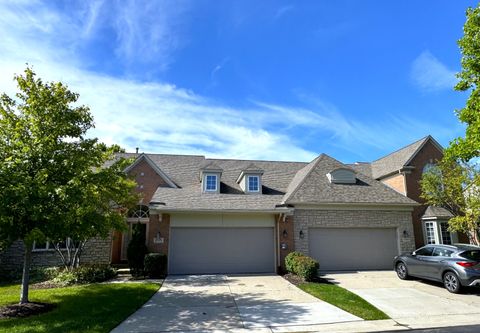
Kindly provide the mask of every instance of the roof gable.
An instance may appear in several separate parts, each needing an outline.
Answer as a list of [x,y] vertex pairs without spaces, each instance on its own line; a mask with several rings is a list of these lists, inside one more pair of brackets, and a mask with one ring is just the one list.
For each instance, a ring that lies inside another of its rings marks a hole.
[[435,147],[441,151],[443,151],[443,147],[431,136],[429,135],[392,153],[379,159],[372,162],[371,165],[372,177],[376,179],[382,178],[409,166],[409,164],[418,153],[425,145],[427,142],[431,142]]
[[137,157],[133,163],[124,170],[127,174],[129,172],[142,161],[146,161],[149,166],[171,187],[174,188],[178,188],[178,187],[159,167],[159,166],[154,163],[146,154],[142,153]]
[[356,183],[349,183],[345,184],[337,183],[331,183],[328,179],[327,174],[335,170],[341,169],[349,169],[345,165],[328,155],[323,154],[297,173],[292,183],[296,182],[291,189],[284,197],[284,203],[289,204],[328,204],[332,203],[341,204],[351,203],[362,204],[387,204],[416,205],[416,202],[396,192],[380,182],[362,174],[356,174]]

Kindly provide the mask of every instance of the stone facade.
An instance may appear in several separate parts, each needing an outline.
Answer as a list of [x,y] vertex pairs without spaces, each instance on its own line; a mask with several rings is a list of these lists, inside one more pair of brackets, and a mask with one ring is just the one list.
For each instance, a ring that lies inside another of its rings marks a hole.
[[[394,227],[398,229],[399,243],[401,252],[413,251],[415,246],[411,215],[410,211],[372,210],[334,210],[304,209],[296,209],[294,215],[294,228],[295,250],[303,253],[309,256],[309,228],[314,227],[327,227],[350,228],[360,227],[371,228]],[[300,231],[303,231],[303,238],[300,237]]]
[[[81,264],[110,264],[111,246],[111,236],[105,239],[99,238],[94,238],[88,241],[80,258]],[[7,272],[17,271],[22,270],[24,258],[24,246],[22,241],[16,241],[10,247],[0,254],[1,270]],[[32,267],[50,267],[62,265],[61,259],[55,250],[41,250],[32,252]]]

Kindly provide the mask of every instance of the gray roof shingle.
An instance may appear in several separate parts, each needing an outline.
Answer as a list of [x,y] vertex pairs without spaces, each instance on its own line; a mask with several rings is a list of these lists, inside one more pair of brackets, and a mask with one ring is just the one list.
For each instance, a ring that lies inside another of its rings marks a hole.
[[425,212],[422,217],[423,218],[452,218],[453,214],[451,213],[446,209],[442,207],[432,206],[428,206]]
[[375,161],[371,162],[371,176],[376,179],[378,179],[394,172],[400,170],[405,167],[412,158],[425,143],[430,139],[432,139],[430,135],[423,138],[394,152]]
[[[334,169],[345,165],[326,155],[322,154],[310,163],[296,162],[262,161],[222,159],[208,159],[203,156],[152,154],[145,154],[180,188],[159,187],[152,198],[152,204],[164,205],[165,209],[178,210],[195,210],[268,211],[274,210],[277,205],[292,202],[319,203],[359,203],[400,204],[415,205],[415,202],[401,195],[382,184],[363,174],[357,173],[359,181],[353,185],[329,183],[326,174]],[[236,181],[241,172],[249,169],[263,170],[262,183],[262,194],[245,194]],[[200,184],[199,173],[201,169],[208,165],[223,169],[220,186],[220,193],[203,193]],[[125,153],[117,156],[131,158],[139,155]]]
[[396,192],[380,182],[360,173],[356,173],[357,181],[355,184],[346,184],[330,183],[327,177],[327,173],[338,168],[345,167],[342,163],[327,155],[323,154],[310,163],[309,167],[302,169],[302,180],[296,180],[297,186],[287,193],[284,198],[284,202],[288,204],[296,204],[300,203],[309,204],[334,203],[379,204],[393,204],[416,205],[416,202]]

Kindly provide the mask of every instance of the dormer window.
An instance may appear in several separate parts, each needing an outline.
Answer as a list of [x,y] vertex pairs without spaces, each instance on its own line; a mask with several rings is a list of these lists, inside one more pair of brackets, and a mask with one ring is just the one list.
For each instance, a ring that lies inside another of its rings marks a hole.
[[237,177],[237,182],[242,190],[247,194],[262,194],[262,180],[263,170],[253,164],[251,164],[244,168],[241,172],[238,178]]
[[223,170],[220,166],[216,165],[213,161],[208,161],[200,171],[200,180],[202,187],[202,191],[205,193],[220,193],[220,180]]
[[216,174],[206,174],[205,177],[205,183],[204,181],[205,186],[204,190],[207,192],[217,192],[218,188],[217,182],[218,184],[218,178]]
[[259,185],[260,181],[259,178],[261,178],[257,175],[249,175],[248,177],[247,175],[248,181],[248,192],[259,192]]
[[326,175],[330,183],[341,184],[355,184],[356,182],[356,176],[354,171],[350,169],[346,168],[337,168]]

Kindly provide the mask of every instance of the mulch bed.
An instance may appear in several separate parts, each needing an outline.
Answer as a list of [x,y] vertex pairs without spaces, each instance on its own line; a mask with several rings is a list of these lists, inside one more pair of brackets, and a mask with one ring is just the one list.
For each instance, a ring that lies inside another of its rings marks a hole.
[[28,288],[33,289],[49,289],[56,288],[65,287],[65,285],[55,283],[51,281],[43,281],[45,282],[41,282],[33,284]]
[[[288,274],[283,275],[283,279],[284,278],[291,283],[296,286],[306,283],[306,281],[302,278],[296,275],[290,273],[286,273]],[[309,282],[322,283],[329,283],[329,281],[325,279],[318,277],[311,281]]]
[[21,318],[44,313],[53,310],[56,306],[53,304],[44,303],[36,302],[32,302],[24,304],[17,304],[9,305],[4,307],[0,307],[0,319],[5,318]]

